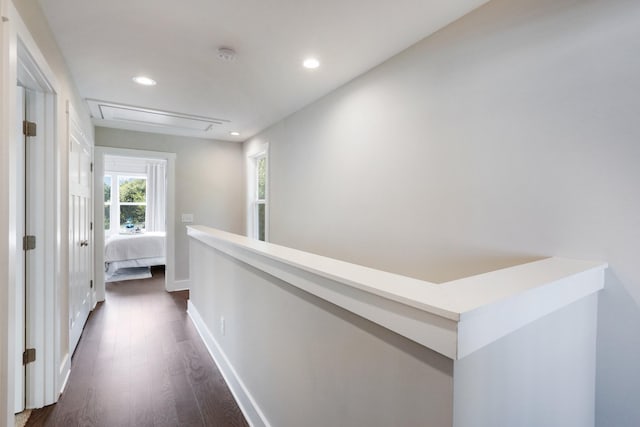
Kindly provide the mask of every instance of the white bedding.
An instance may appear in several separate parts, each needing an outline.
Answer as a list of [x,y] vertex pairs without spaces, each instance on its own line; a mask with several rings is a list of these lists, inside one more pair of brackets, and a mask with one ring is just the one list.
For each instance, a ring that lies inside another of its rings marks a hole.
[[147,232],[149,233],[114,235],[109,237],[105,243],[105,281],[123,280],[119,278],[118,270],[123,269],[129,269],[139,267],[148,267],[158,265],[164,265],[166,262],[166,236],[164,232]]
[[120,234],[110,236],[105,243],[105,262],[119,261],[137,259],[149,258],[166,257],[166,237],[164,232],[148,232],[139,234]]
[[118,270],[125,269],[140,267],[148,267],[160,265],[164,265],[166,262],[166,257],[153,257],[151,258],[133,259],[129,260],[115,261],[105,263],[105,272],[108,276],[116,275]]

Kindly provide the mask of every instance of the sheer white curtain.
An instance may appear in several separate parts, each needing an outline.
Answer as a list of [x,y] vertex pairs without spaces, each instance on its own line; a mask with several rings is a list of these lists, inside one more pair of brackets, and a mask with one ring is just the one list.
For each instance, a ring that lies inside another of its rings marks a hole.
[[165,231],[166,193],[166,161],[150,161],[147,165],[147,193],[146,226],[146,231]]

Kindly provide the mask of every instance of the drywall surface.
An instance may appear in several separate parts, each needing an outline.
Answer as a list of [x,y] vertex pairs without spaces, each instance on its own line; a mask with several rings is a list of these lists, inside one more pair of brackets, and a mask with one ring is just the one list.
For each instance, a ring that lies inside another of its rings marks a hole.
[[640,199],[639,195],[640,123],[636,116],[640,108],[640,5],[637,1],[493,0],[484,6],[251,139],[245,149],[268,141],[270,149],[270,240],[274,243],[432,281],[445,281],[546,256],[557,256],[608,261],[610,268],[599,306],[596,422],[599,426],[640,426],[640,363],[634,355],[640,354],[640,262]]
[[207,328],[266,419],[265,425],[322,427],[329,426],[411,426],[450,427],[452,422],[453,400],[453,363],[450,359],[252,267],[193,239],[190,243],[192,283],[190,301],[197,309]]
[[598,300],[597,295],[592,295],[559,310],[455,362],[454,367],[454,426],[531,427],[573,427],[594,426],[594,420],[597,308]]
[[155,134],[100,127],[96,127],[96,145],[111,147],[176,153],[175,190],[175,226],[176,280],[185,280],[189,278],[188,242],[185,225],[181,220],[181,214],[186,213],[193,214],[195,223],[218,228],[235,233],[242,233],[244,229],[244,200],[243,193],[244,177],[242,145],[233,143],[185,137]]

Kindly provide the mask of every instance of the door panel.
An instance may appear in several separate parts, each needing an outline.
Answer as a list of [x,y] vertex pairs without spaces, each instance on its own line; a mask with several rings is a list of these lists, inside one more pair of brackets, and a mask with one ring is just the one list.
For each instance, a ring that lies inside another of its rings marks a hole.
[[75,350],[91,307],[91,291],[90,282],[92,277],[93,247],[92,231],[90,227],[92,219],[92,185],[91,174],[92,148],[75,119],[75,115],[71,109],[69,115],[69,183],[70,187],[69,226],[69,298],[70,332],[69,338],[70,354]]
[[29,408],[43,404],[45,400],[43,384],[45,380],[44,331],[40,326],[44,320],[45,300],[40,296],[46,293],[45,285],[46,281],[45,268],[46,258],[51,257],[51,253],[46,250],[47,243],[44,211],[45,207],[46,178],[44,173],[46,161],[45,148],[45,139],[46,127],[44,93],[30,89],[25,89],[26,108],[25,112],[26,120],[36,123],[36,135],[25,138],[25,186],[26,190],[25,199],[25,234],[36,236],[36,245],[34,249],[25,252],[25,292],[26,302],[25,306],[26,322],[25,347],[36,349],[36,360],[26,366],[25,399],[26,407]]

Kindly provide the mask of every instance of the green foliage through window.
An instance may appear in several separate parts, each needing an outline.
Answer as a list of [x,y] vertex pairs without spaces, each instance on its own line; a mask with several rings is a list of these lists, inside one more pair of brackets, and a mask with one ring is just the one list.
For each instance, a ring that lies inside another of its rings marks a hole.
[[[114,221],[119,221],[112,224],[121,230],[144,229],[146,217],[146,178],[142,177],[137,177],[113,175],[104,175],[104,184],[105,216],[104,226],[106,231],[111,229],[111,210],[114,209]],[[112,187],[112,180],[116,180],[113,185],[117,184],[117,188]]]
[[111,188],[112,184],[111,180],[111,176],[104,176],[104,180],[103,184],[104,190],[104,201],[105,205],[104,212],[105,210],[104,219],[104,229],[109,231],[110,227],[110,216],[111,194]]
[[264,200],[266,193],[266,157],[262,157],[257,160],[257,163],[258,197],[259,200]]
[[120,227],[131,228],[144,228],[146,209],[146,179],[135,177],[124,177],[120,176],[118,179],[119,191],[120,213]]
[[258,240],[265,241],[266,239],[266,200],[267,160],[266,156],[263,156],[256,158],[255,170],[256,174],[256,207],[255,216],[256,214],[255,223],[257,228],[256,232]]
[[119,177],[119,198],[121,203],[131,202],[138,203],[146,203],[146,178]]

